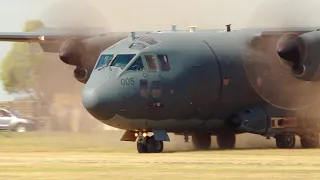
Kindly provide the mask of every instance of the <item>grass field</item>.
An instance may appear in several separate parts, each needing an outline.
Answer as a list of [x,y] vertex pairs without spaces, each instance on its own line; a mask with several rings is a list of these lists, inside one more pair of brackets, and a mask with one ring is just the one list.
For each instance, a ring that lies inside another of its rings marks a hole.
[[[215,149],[215,141],[213,140],[213,149],[209,151],[192,151],[191,143],[187,144],[183,142],[183,137],[178,136],[176,137],[172,136],[172,142],[165,144],[165,152],[160,154],[137,154],[135,147],[136,143],[124,142],[119,142],[122,132],[113,131],[104,133],[88,134],[52,133],[41,132],[21,134],[10,134],[12,138],[0,137],[0,179],[7,180],[33,180],[42,179],[59,180],[66,179],[71,180],[75,179],[80,180],[84,179],[137,180],[145,180],[150,179],[159,180],[218,179],[320,179],[320,149],[308,150],[303,149],[285,150],[276,149],[273,140],[266,140],[262,137],[251,135],[243,135],[239,136],[236,150],[222,151]],[[1,135],[10,135],[6,132]]]

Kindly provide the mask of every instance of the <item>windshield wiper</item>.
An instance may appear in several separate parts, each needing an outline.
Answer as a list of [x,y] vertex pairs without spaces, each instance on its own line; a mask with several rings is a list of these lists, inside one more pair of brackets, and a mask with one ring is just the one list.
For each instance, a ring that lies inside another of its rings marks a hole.
[[108,64],[106,64],[102,66],[97,69],[99,71],[108,66]]

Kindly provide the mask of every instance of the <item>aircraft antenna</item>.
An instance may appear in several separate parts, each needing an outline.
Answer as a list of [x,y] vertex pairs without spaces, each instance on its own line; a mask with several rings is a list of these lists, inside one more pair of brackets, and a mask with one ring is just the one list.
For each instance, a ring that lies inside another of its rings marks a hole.
[[172,31],[176,31],[177,25],[172,25]]
[[227,32],[230,32],[231,30],[231,24],[227,24],[226,26],[227,28]]
[[136,36],[135,32],[131,32],[132,41],[133,40],[135,40]]

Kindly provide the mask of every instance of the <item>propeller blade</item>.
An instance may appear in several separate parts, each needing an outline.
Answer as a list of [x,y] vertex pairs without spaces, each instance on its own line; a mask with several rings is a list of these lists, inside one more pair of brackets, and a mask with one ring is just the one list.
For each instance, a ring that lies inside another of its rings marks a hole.
[[[290,26],[295,27],[312,26],[312,21],[317,18],[312,16],[319,12],[316,9],[320,3],[315,1],[283,0],[277,1],[266,1],[258,7],[252,16],[253,17],[249,22],[249,27],[255,28],[260,27],[279,27],[274,34],[270,34],[264,33],[260,36],[254,37],[249,47],[243,64],[247,77],[255,91],[267,102],[279,108],[289,110],[299,110],[307,108],[317,103],[320,98],[320,86],[319,82],[306,81],[298,78],[291,72],[296,68],[297,72],[302,71],[298,62],[300,58],[298,52],[294,39],[303,32],[285,32],[286,27]],[[284,61],[289,58],[292,61]]]

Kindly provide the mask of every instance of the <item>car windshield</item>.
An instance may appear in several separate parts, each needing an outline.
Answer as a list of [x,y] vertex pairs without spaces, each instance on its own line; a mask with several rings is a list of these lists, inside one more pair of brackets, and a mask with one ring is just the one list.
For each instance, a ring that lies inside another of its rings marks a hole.
[[110,55],[101,55],[95,69],[100,68],[98,67],[106,66],[114,56],[115,55],[108,54]]
[[10,112],[11,113],[16,116],[18,117],[22,117],[22,114],[21,116],[20,112],[17,111],[12,109],[8,109]]
[[110,66],[119,67],[122,69],[135,57],[135,54],[119,54],[119,56],[118,54],[112,62]]

